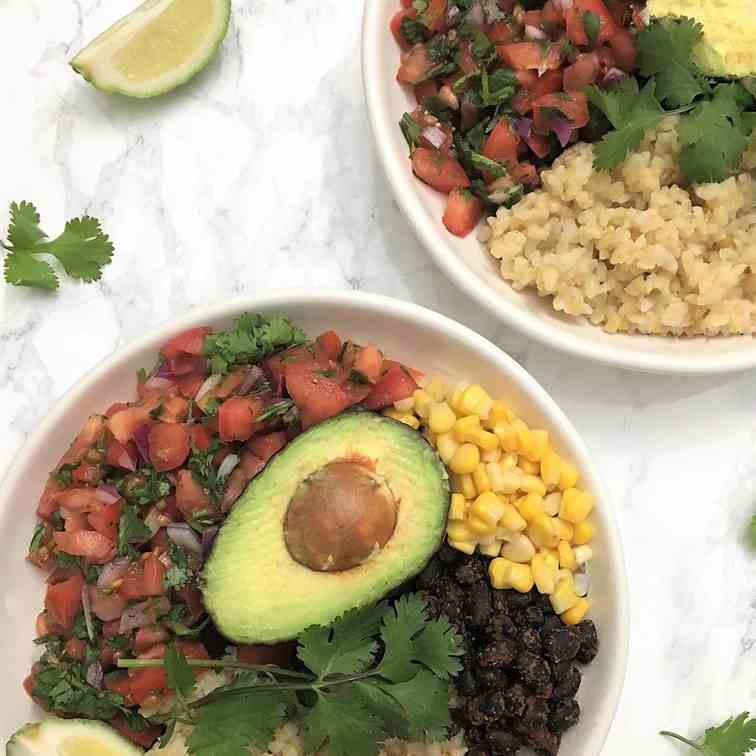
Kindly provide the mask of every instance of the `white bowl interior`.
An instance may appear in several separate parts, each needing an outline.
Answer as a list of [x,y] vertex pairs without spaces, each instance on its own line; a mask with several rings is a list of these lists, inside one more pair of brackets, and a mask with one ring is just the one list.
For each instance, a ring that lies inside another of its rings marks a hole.
[[494,395],[504,397],[529,424],[550,430],[555,447],[578,465],[585,486],[597,496],[595,516],[598,531],[592,573],[593,616],[599,628],[602,652],[587,670],[579,698],[583,713],[580,723],[565,736],[562,756],[594,756],[599,753],[614,715],[625,674],[628,634],[624,563],[614,513],[601,482],[576,431],[543,389],[513,360],[494,345],[460,325],[426,309],[382,297],[339,292],[276,292],[254,298],[237,299],[216,307],[196,309],[136,340],[97,366],[56,404],[15,460],[0,492],[0,532],[5,543],[3,568],[0,572],[0,623],[3,628],[0,663],[4,672],[3,703],[0,713],[0,735],[8,736],[24,723],[41,715],[20,687],[36,654],[32,641],[35,617],[42,607],[44,591],[43,574],[24,560],[35,519],[36,503],[47,475],[90,413],[102,412],[114,401],[134,398],[136,369],[152,365],[159,345],[175,332],[203,323],[223,328],[242,311],[286,314],[313,336],[330,328],[358,341],[374,341],[390,355],[427,372],[483,385]]
[[609,364],[651,372],[705,373],[737,370],[756,366],[756,341],[751,337],[677,339],[631,335],[611,335],[581,319],[568,318],[554,311],[549,301],[531,292],[518,292],[500,278],[497,264],[473,233],[463,240],[448,233],[441,223],[446,198],[413,177],[407,147],[397,124],[404,112],[414,110],[415,102],[410,89],[399,85],[395,78],[400,61],[400,51],[389,29],[390,19],[400,7],[399,0],[367,0],[363,28],[363,76],[370,120],[378,152],[400,207],[435,261],[452,281],[505,322],[554,348]]

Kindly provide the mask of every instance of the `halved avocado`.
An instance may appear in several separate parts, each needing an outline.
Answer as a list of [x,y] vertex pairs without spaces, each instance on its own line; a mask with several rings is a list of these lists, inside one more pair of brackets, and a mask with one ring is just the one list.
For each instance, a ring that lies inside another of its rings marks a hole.
[[438,548],[444,536],[450,496],[447,471],[437,454],[418,432],[394,420],[368,412],[350,412],[318,424],[289,443],[249,485],[220,530],[203,573],[204,603],[221,633],[233,641],[245,643],[272,643],[293,638],[310,625],[327,625],[348,610],[374,602],[420,571]]

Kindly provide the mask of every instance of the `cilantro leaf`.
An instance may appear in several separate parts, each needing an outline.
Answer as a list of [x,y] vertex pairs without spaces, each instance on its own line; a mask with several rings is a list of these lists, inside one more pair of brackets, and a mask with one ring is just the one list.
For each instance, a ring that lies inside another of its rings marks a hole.
[[139,477],[136,481],[125,478],[116,483],[116,487],[121,495],[133,504],[139,507],[145,507],[162,499],[170,492],[170,485],[166,478],[151,467],[142,467],[139,472]]
[[305,746],[308,753],[316,753],[322,749],[325,756],[375,756],[379,750],[381,741],[385,734],[380,718],[366,708],[358,697],[340,694],[326,694],[319,693],[316,704],[307,713],[303,722],[305,733]]
[[411,44],[427,41],[429,34],[428,28],[415,18],[405,16],[400,25],[400,35]]
[[638,55],[638,65],[644,77],[656,76],[656,89],[659,100],[665,101],[674,108],[690,104],[698,96],[708,91],[708,85],[704,76],[693,60],[693,48],[703,37],[703,28],[701,24],[689,18],[684,18],[657,20],[638,33],[636,40]]
[[749,142],[747,129],[741,118],[743,94],[752,102],[751,96],[738,84],[723,84],[716,87],[713,99],[700,102],[688,116],[680,121],[679,134],[683,147],[680,157],[680,165],[687,178],[693,183],[722,181],[736,169]]
[[46,234],[39,228],[40,216],[34,205],[25,201],[18,203],[12,202],[10,206],[10,223],[8,231],[8,241],[15,249],[28,249],[46,238]]
[[449,713],[449,692],[447,683],[435,676],[432,672],[421,669],[413,678],[405,682],[393,684],[385,687],[385,691],[399,703],[405,713],[408,724],[408,735],[411,740],[425,740],[433,742],[445,739],[450,722]]
[[180,698],[186,699],[190,696],[194,688],[194,676],[184,654],[178,649],[174,643],[171,643],[166,650],[165,659],[165,666],[169,688],[173,689]]
[[58,258],[69,276],[88,282],[98,280],[102,274],[102,267],[111,262],[114,247],[108,236],[103,233],[99,220],[88,216],[67,221],[62,234],[54,240],[44,243],[44,250]]
[[409,148],[411,157],[420,142],[422,131],[418,123],[412,117],[410,113],[404,113],[399,123],[400,128]]
[[655,87],[653,79],[649,80],[642,90],[638,92],[638,82],[633,78],[628,78],[603,91],[594,86],[587,87],[588,97],[592,104],[602,110],[616,129],[606,134],[598,144],[594,145],[594,167],[599,170],[610,170],[623,162],[630,153],[637,150],[646,132],[659,124],[665,113],[655,96]]
[[749,718],[749,712],[744,712],[734,718],[730,718],[717,727],[710,727],[705,732],[703,742],[697,743],[673,732],[663,731],[660,734],[682,742],[698,752],[710,756],[744,756],[756,748],[756,718]]
[[131,545],[140,545],[149,540],[152,534],[150,530],[138,515],[134,507],[128,505],[123,507],[119,520],[118,537],[118,551],[120,555],[125,555],[129,553]]
[[756,548],[756,514],[752,519],[750,524],[749,533],[752,545]]
[[49,290],[57,290],[59,282],[54,270],[47,262],[41,261],[27,254],[16,252],[11,252],[5,256],[4,265],[4,277],[7,283],[17,286],[24,286]]
[[180,589],[186,586],[193,579],[193,573],[189,564],[189,558],[186,550],[172,542],[169,545],[169,550],[168,554],[170,559],[171,565],[164,575],[163,580],[163,584],[166,589]]
[[587,11],[583,13],[582,20],[585,33],[588,41],[591,46],[595,46],[599,36],[600,30],[600,18],[594,11]]
[[414,641],[415,647],[414,651],[416,660],[424,665],[437,677],[443,680],[449,679],[462,670],[462,664],[460,660],[462,639],[445,616],[440,616],[436,621],[426,623],[424,629]]
[[304,631],[299,638],[298,657],[306,666],[321,678],[331,674],[352,674],[363,671],[373,659],[378,649],[378,643],[371,638],[377,634],[385,610],[382,605],[378,605],[350,611],[334,622],[331,627],[312,627]]

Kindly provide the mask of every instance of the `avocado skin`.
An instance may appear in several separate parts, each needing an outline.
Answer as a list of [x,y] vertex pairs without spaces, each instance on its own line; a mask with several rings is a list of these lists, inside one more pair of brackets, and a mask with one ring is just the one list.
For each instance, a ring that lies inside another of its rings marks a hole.
[[[417,431],[387,417],[369,412],[351,411],[318,424],[293,440],[270,461],[264,471],[249,484],[220,530],[201,577],[205,605],[220,633],[238,643],[274,643],[294,638],[313,624],[324,626],[351,609],[373,603],[422,570],[444,539],[450,496],[448,472],[435,451]],[[289,502],[301,482],[330,462],[356,457],[375,461],[375,472],[384,479],[399,503],[396,527],[386,546],[362,565],[342,572],[317,572],[300,565],[290,556],[284,539],[283,526]]]

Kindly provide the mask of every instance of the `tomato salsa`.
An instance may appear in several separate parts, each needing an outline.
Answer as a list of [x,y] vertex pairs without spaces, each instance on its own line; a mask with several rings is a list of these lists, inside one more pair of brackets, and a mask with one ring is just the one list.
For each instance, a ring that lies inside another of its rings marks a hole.
[[412,170],[419,179],[448,197],[443,223],[451,233],[463,237],[476,227],[484,211],[493,212],[500,206],[510,206],[539,184],[539,170],[549,164],[567,147],[580,139],[593,142],[605,132],[609,124],[590,106],[584,89],[590,85],[605,86],[636,70],[636,53],[633,31],[643,25],[638,4],[627,0],[511,0],[401,0],[402,7],[391,20],[391,30],[402,52],[396,80],[412,89],[418,106],[401,118],[400,127],[409,146]]
[[[169,694],[165,668],[116,669],[119,657],[162,658],[172,642],[190,659],[222,654],[227,645],[206,617],[197,581],[200,569],[221,523],[247,485],[286,444],[304,429],[354,406],[377,411],[413,395],[421,374],[388,358],[374,344],[358,345],[329,330],[311,341],[286,319],[245,314],[226,332],[200,326],[181,333],[164,344],[153,370],[139,372],[135,399],[110,405],[102,414],[91,415],[49,477],[37,506],[38,520],[27,559],[48,574],[44,608],[37,618],[35,643],[46,647],[23,686],[41,706],[60,715],[104,718],[143,747],[149,747],[162,731],[139,714],[137,707],[159,708],[163,697]],[[243,662],[284,664],[293,651],[286,643],[279,647],[239,647],[238,653]],[[61,697],[61,686],[70,686],[71,696]]]

